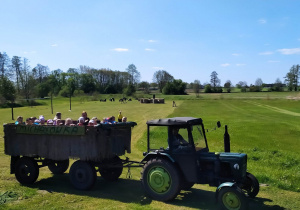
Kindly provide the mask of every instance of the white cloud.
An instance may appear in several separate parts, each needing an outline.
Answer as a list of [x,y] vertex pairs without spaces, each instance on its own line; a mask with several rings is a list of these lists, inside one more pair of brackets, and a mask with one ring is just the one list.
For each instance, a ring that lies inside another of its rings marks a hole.
[[282,54],[288,55],[295,54],[300,54],[300,48],[293,48],[289,49],[282,49],[276,50]]
[[262,18],[257,21],[261,24],[266,24],[267,22],[267,20]]
[[157,40],[148,40],[148,42],[152,43],[157,42]]
[[222,64],[219,66],[226,67],[231,65],[228,63],[224,63],[226,64]]
[[240,56],[240,54],[236,53],[231,54],[234,56]]
[[35,54],[37,52],[35,51],[31,51],[29,52],[27,51],[22,52],[25,54]]
[[165,68],[162,67],[151,67],[154,69],[161,70]]
[[270,63],[279,63],[281,61],[272,60],[267,61]]
[[123,48],[114,48],[116,49],[112,49],[112,51],[122,52],[126,52],[130,50],[129,49]]
[[57,44],[52,44],[51,47],[57,47],[59,45]]
[[270,55],[275,53],[271,51],[265,51],[267,52],[262,52],[258,54],[260,55]]
[[145,51],[156,51],[154,49],[146,48]]
[[245,66],[246,64],[239,63],[237,64],[235,65],[237,66]]

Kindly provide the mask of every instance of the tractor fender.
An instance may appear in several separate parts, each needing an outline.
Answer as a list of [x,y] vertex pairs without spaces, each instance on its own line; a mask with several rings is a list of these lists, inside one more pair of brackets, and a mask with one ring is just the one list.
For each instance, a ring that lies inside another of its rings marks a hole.
[[218,195],[221,189],[225,187],[233,187],[237,186],[236,183],[230,182],[227,182],[220,184],[216,190],[216,195],[215,193],[216,202],[218,199]]
[[141,162],[147,161],[154,158],[159,157],[169,160],[174,163],[175,161],[170,155],[166,153],[156,152],[149,152],[143,159]]

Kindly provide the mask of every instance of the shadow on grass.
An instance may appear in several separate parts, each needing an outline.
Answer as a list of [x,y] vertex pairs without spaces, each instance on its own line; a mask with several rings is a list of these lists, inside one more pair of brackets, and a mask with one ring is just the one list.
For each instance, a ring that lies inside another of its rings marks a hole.
[[[127,179],[120,179],[115,182],[109,182],[105,180],[100,177],[97,177],[97,181],[94,187],[89,191],[82,191],[74,189],[69,180],[68,174],[64,174],[62,175],[54,175],[49,178],[40,180],[33,185],[27,186],[29,187],[36,188],[40,190],[44,190],[50,192],[48,193],[56,192],[68,194],[88,196],[96,198],[115,200],[120,201],[126,203],[134,203],[142,205],[147,205],[151,203],[153,199],[146,197],[146,196],[141,185],[141,182],[137,180]],[[190,191],[181,191],[175,200],[166,203],[174,206],[181,207],[187,207],[201,209],[218,209],[218,205],[215,198],[215,192],[197,189],[192,188]],[[249,209],[253,209],[257,210],[264,209],[281,210],[286,208],[275,205],[265,205],[264,202],[272,202],[272,200],[261,198],[257,198],[253,199],[249,199]]]

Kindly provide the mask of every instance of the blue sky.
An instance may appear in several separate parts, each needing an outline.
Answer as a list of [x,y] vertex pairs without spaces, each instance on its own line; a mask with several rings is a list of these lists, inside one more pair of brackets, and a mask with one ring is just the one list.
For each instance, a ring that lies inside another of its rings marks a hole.
[[92,0],[88,1],[62,0],[41,1],[25,0],[0,0],[0,51],[7,53],[10,58],[15,55],[27,58],[30,62],[30,67],[35,67],[38,63],[48,66],[50,70],[61,69],[65,71],[69,68],[77,68],[81,65],[85,65],[95,68],[109,68],[113,70],[125,71],[129,64],[135,64],[141,75],[141,81],[152,82],[154,72],[158,70],[166,70],[177,79],[181,79],[186,82],[192,82],[197,78],[202,84],[210,81],[210,73],[216,70],[223,86],[227,80],[231,80],[234,85],[240,81],[246,81],[248,85],[253,84],[257,78],[261,78],[264,83],[274,83],[277,78],[284,82],[284,77],[293,64],[300,64],[300,1],[296,0],[171,0],[110,0],[100,1]]

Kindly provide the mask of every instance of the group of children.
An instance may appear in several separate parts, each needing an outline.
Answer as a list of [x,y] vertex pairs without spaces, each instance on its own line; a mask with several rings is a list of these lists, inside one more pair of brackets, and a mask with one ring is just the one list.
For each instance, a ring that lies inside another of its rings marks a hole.
[[86,111],[83,111],[81,115],[78,119],[78,120],[74,122],[71,118],[66,118],[64,122],[61,119],[61,113],[57,112],[54,118],[55,119],[50,119],[46,121],[43,115],[40,115],[39,118],[33,117],[29,118],[28,117],[24,123],[23,121],[23,117],[19,115],[15,123],[16,124],[37,125],[61,125],[76,126],[74,125],[81,126],[86,126],[84,125],[90,126],[94,126],[100,123],[105,124],[114,124],[122,122],[127,122],[127,117],[123,117],[121,111],[119,111],[118,120],[119,121],[116,121],[114,116],[109,117],[105,118],[101,121],[96,118],[98,117],[93,117],[92,119],[88,118],[87,113]]

